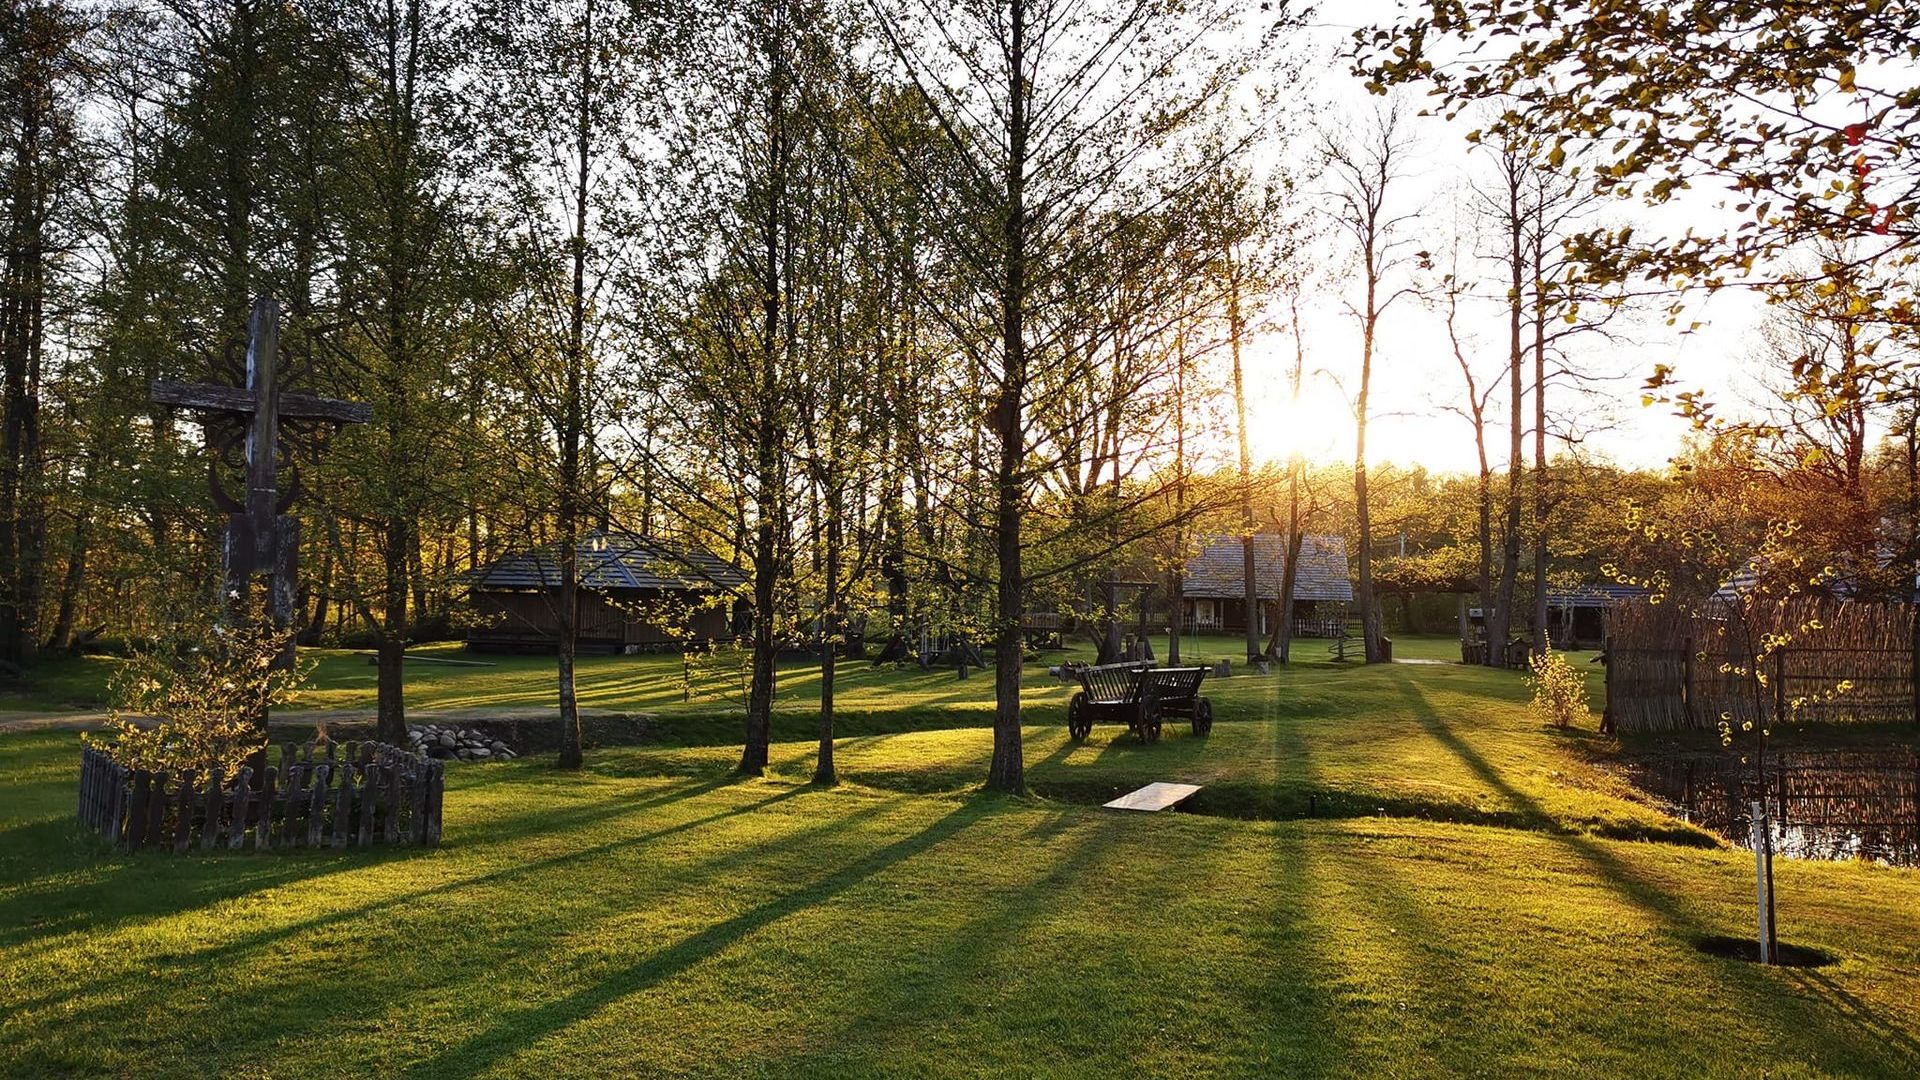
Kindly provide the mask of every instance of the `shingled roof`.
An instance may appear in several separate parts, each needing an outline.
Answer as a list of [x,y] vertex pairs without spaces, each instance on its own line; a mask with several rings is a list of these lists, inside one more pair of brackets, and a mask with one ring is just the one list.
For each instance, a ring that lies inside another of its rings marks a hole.
[[[578,565],[582,586],[597,590],[631,590],[640,589],[701,591],[737,588],[749,580],[743,571],[701,547],[624,533],[595,531],[583,537],[578,546]],[[556,550],[552,547],[509,555],[473,572],[467,580],[475,590],[521,590],[559,587],[560,581]]]
[[1603,608],[1616,603],[1644,599],[1650,595],[1648,589],[1616,583],[1583,583],[1569,588],[1548,591],[1547,601],[1550,606],[1578,608]]
[[[1294,594],[1300,600],[1351,602],[1353,595],[1344,538],[1336,535],[1304,535]],[[1190,598],[1241,599],[1244,595],[1244,558],[1240,536],[1203,537],[1204,549],[1187,563],[1183,593]],[[1253,535],[1257,594],[1261,599],[1279,600],[1285,561],[1283,538],[1277,534],[1261,533]]]

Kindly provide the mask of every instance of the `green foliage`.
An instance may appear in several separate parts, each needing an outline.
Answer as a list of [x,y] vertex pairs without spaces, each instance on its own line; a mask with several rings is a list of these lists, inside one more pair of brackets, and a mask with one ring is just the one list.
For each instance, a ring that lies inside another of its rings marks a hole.
[[121,763],[131,768],[168,772],[203,771],[217,767],[232,773],[250,754],[265,745],[265,733],[257,721],[269,709],[294,702],[312,669],[312,661],[298,661],[290,668],[276,663],[293,634],[256,615],[238,625],[198,624],[206,629],[179,630],[135,651],[110,679],[109,695],[113,704],[106,737],[97,739]]
[[1529,666],[1533,675],[1527,680],[1533,692],[1530,707],[1533,715],[1545,722],[1561,728],[1570,727],[1590,713],[1585,677],[1574,670],[1561,652],[1549,650],[1529,657]]
[[1505,0],[1473,4],[1428,0],[1394,26],[1358,31],[1359,66],[1375,91],[1410,83],[1424,85],[1450,115],[1484,103],[1498,108],[1483,136],[1526,146],[1558,168],[1572,150],[1599,192],[1663,203],[1704,182],[1728,191],[1733,228],[1636,238],[1630,229],[1597,232],[1574,245],[1597,279],[1641,276],[1715,290],[1754,272],[1757,263],[1811,240],[1858,237],[1868,245],[1861,261],[1892,271],[1863,293],[1863,304],[1910,323],[1914,314],[1912,287],[1897,270],[1911,265],[1917,188],[1907,132],[1920,109],[1920,88],[1895,75],[1920,56],[1920,32],[1905,5],[1841,0],[1745,0],[1677,5],[1608,0]]

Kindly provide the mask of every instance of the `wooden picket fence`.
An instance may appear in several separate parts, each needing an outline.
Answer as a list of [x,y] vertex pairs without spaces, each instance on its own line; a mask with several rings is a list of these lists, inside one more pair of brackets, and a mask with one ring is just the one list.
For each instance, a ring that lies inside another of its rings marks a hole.
[[438,845],[445,777],[442,763],[381,742],[333,743],[280,746],[278,765],[269,765],[270,750],[262,748],[230,778],[219,769],[173,775],[126,768],[95,746],[84,749],[77,816],[84,824],[126,849],[158,848],[172,851],[364,847],[376,843]]

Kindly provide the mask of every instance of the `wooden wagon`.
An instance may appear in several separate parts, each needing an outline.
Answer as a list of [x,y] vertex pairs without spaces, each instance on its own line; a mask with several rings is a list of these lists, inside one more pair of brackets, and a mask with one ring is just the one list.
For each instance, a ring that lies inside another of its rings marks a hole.
[[1158,668],[1137,663],[1120,663],[1077,669],[1076,674],[1082,687],[1069,702],[1067,713],[1069,736],[1076,741],[1086,738],[1095,722],[1125,722],[1134,734],[1147,743],[1158,742],[1164,720],[1171,717],[1188,719],[1193,735],[1208,735],[1213,721],[1212,704],[1198,692],[1208,670],[1203,667]]

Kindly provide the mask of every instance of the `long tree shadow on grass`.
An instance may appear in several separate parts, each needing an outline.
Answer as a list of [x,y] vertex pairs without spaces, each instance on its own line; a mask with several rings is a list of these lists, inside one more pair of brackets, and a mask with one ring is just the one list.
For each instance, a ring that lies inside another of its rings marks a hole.
[[[869,980],[860,992],[843,995],[851,1007],[838,1015],[831,1030],[814,1033],[808,1041],[812,1048],[771,1062],[754,1062],[771,1075],[815,1073],[826,1067],[845,1067],[844,1048],[857,1045],[862,1064],[871,1067],[871,1054],[899,1041],[911,1042],[915,1031],[924,1029],[937,1009],[963,1007],[964,988],[997,966],[1000,955],[1041,918],[1076,900],[1084,902],[1080,879],[1097,858],[1109,852],[1121,823],[1112,817],[1089,824],[1082,815],[1054,811],[1021,838],[1027,844],[1047,843],[1077,827],[1084,834],[1073,839],[1070,850],[1043,870],[1036,868],[1023,886],[980,905],[981,916],[948,928],[939,943],[912,942],[911,955],[870,965],[881,978]],[[924,1047],[912,1045],[906,1054],[910,1064],[924,1053]],[[1074,1033],[1061,1030],[1061,1039],[1070,1039]]]
[[620,972],[576,993],[501,1017],[491,1028],[406,1070],[406,1076],[465,1076],[480,1072],[511,1056],[516,1050],[588,1018],[612,1002],[655,985],[724,950],[757,931],[799,911],[825,902],[861,881],[950,839],[979,816],[982,804],[993,797],[983,796],[962,804],[921,831],[888,844],[832,874],[680,940]]
[[[517,862],[493,871],[443,882],[278,925],[184,954],[179,962],[214,963],[258,949],[357,921],[379,912],[405,908],[465,889],[506,882],[678,834],[776,804],[805,792],[798,786],[742,805],[639,834],[541,859]],[[674,789],[654,798],[627,804],[612,812],[602,810],[594,819],[610,823],[646,810],[656,809],[724,785],[698,784]],[[13,1003],[20,1009],[42,1007],[78,998],[120,978],[110,973],[96,980],[67,982],[40,995]],[[374,861],[336,855],[323,861],[304,860],[313,875],[372,867]],[[198,906],[187,901],[155,914],[147,921],[156,921]],[[394,853],[386,861],[397,861],[416,849],[389,849]],[[109,929],[120,929],[129,924],[117,923]],[[498,837],[493,843],[506,844],[508,840]],[[270,881],[258,887],[275,887]]]
[[[357,1016],[392,1008],[420,989],[411,971],[422,965],[440,970],[481,963],[490,984],[502,969],[525,967],[526,936],[490,935],[482,942],[442,938],[447,909],[431,904],[409,904],[397,909],[401,922],[369,923],[363,920],[348,928],[356,954],[377,957],[393,946],[409,950],[413,962],[396,968],[382,963],[304,966],[300,978],[273,984],[268,1013],[235,1009],[231,1001],[182,992],[181,985],[201,986],[237,948],[258,957],[301,939],[314,940],[316,928],[364,912],[366,908],[269,930],[191,957],[191,970],[176,969],[172,978],[151,981],[104,974],[88,986],[42,997],[12,1010],[15,1032],[45,1040],[47,1022],[57,1023],[62,1032],[107,1032],[118,1017],[168,1014],[175,1029],[199,1034],[175,1051],[191,1055],[195,1070],[205,1066],[210,1048],[242,1046],[273,1056],[275,1046],[298,1045],[317,1029],[339,1024],[346,1008]],[[720,856],[649,878],[655,893],[669,894],[700,880],[722,878],[740,864],[767,858],[772,847],[838,832],[901,801],[876,799],[856,812],[733,849]],[[529,911],[529,901],[546,900],[537,918],[566,921],[573,932],[591,936],[599,925],[620,916],[600,895],[573,895],[559,882],[544,886],[536,879],[528,896],[505,895],[482,909]],[[443,894],[498,885],[523,875],[489,874],[484,881],[449,882],[433,891]],[[59,1003],[89,990],[121,991],[77,1009]],[[570,901],[585,906],[593,917],[570,921],[562,913]],[[628,838],[627,844],[643,844],[660,836]],[[157,1058],[145,1066],[154,1072],[165,1071]],[[804,794],[805,788],[779,794],[775,799]],[[476,957],[476,947],[493,953],[491,958]],[[245,1062],[222,1061],[223,1066],[236,1069]],[[28,1017],[27,1007],[39,1007],[39,1017]],[[394,907],[384,899],[375,907]]]
[[[1700,960],[1699,972],[1738,994],[1750,1013],[1770,1016],[1762,1029],[1791,1036],[1809,1036],[1808,1049],[1844,1048],[1850,1057],[1845,1071],[1877,1071],[1886,1064],[1880,1056],[1890,1050],[1908,1059],[1908,1066],[1888,1071],[1888,1075],[1911,1075],[1913,1066],[1920,1065],[1920,1044],[1913,1035],[1884,1022],[1863,1025],[1858,1018],[1862,1006],[1823,976],[1802,975],[1796,979],[1810,994],[1809,998],[1783,998],[1769,971],[1741,961]],[[1598,878],[1665,927],[1673,939],[1689,943],[1724,928],[1705,926],[1690,909],[1658,883],[1644,876],[1597,839],[1562,829],[1545,833],[1588,865]],[[1533,797],[1519,790],[1443,720],[1412,680],[1399,676],[1400,689],[1410,709],[1426,730],[1479,778],[1532,815],[1548,816]],[[1817,1010],[1799,1006],[1818,1004]]]
[[[72,932],[111,932],[267,889],[282,888],[312,877],[417,858],[424,850],[407,844],[351,851],[299,849],[269,853],[237,852],[190,853],[181,857],[166,852],[119,853],[72,822],[56,820],[36,824],[35,830],[67,843],[50,848],[72,853],[38,877],[48,886],[10,895],[0,901],[0,948],[24,945],[41,938]],[[727,784],[730,777],[679,786],[650,797],[609,807],[607,799],[595,799],[589,805],[504,818],[480,840],[462,841],[462,824],[452,826],[450,844],[483,848],[520,843],[529,835],[565,830],[586,821],[622,816],[704,794]],[[74,874],[88,875],[87,881],[75,882]]]

